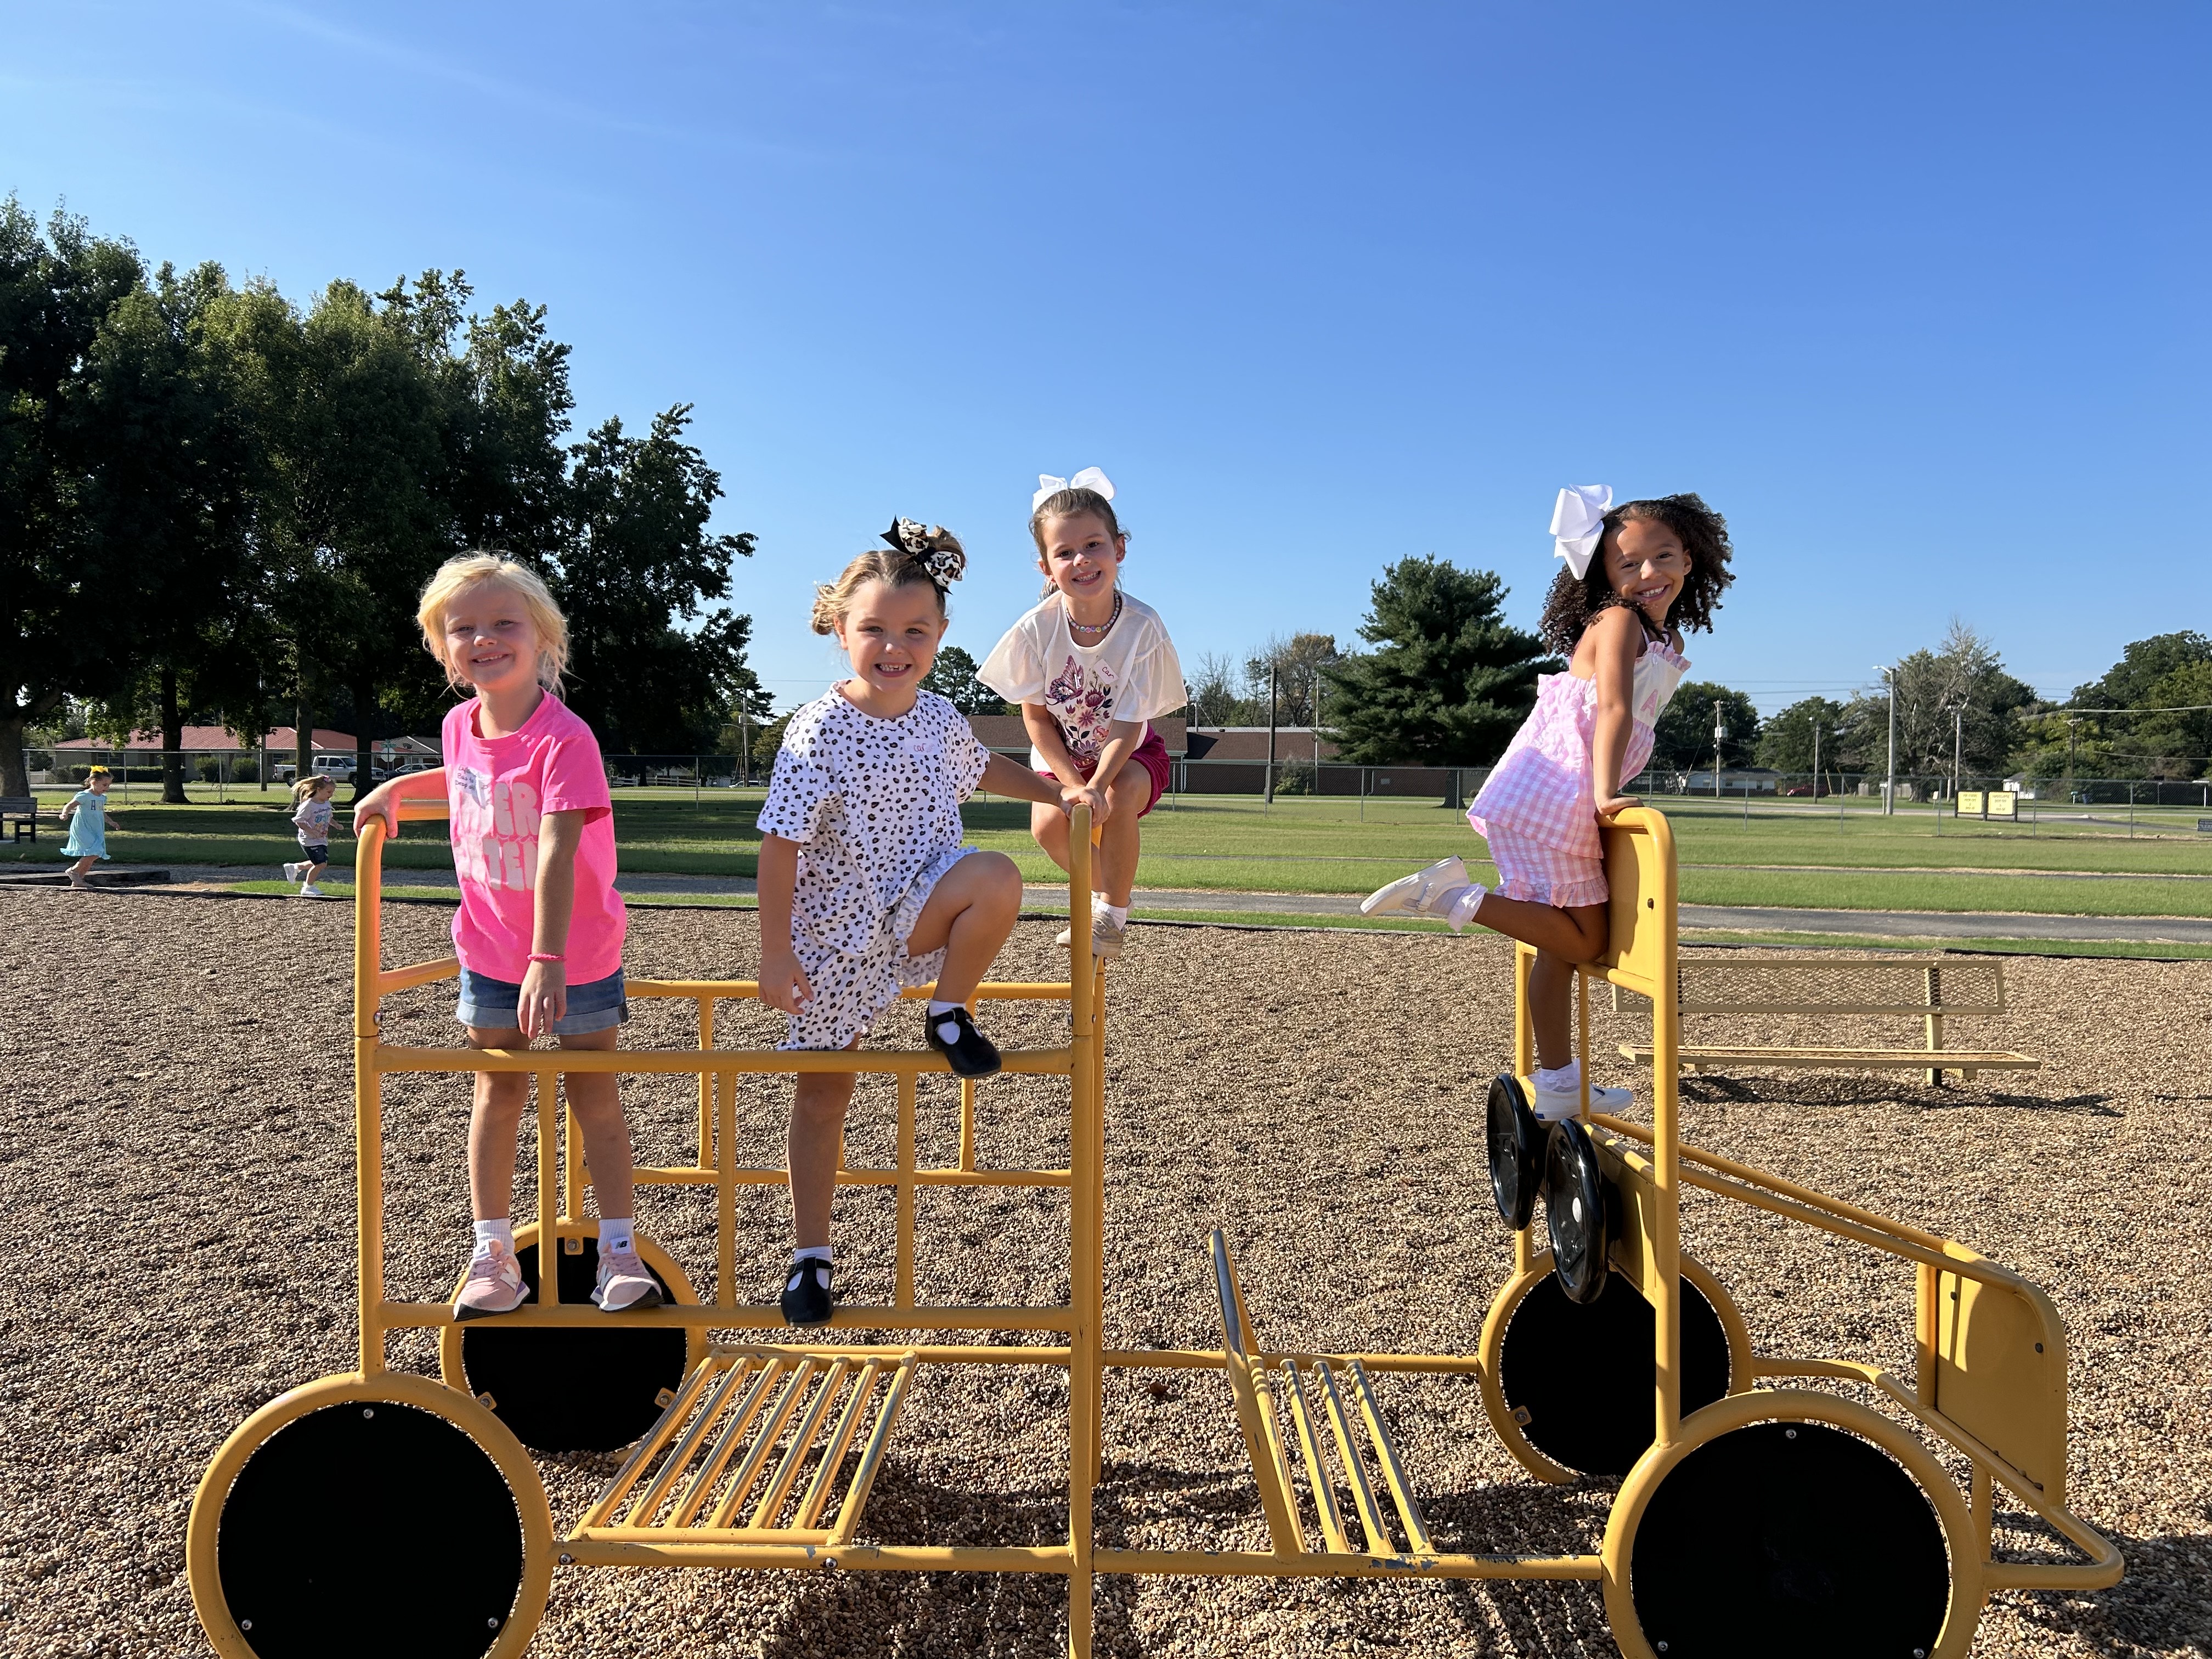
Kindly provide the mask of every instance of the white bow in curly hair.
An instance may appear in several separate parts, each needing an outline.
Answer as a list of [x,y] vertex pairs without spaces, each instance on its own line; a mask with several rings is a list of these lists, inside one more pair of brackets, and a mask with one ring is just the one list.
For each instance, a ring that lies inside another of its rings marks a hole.
[[1039,474],[1039,488],[1033,495],[1032,507],[1033,514],[1050,496],[1068,489],[1089,489],[1108,501],[1114,499],[1115,490],[1111,483],[1099,468],[1094,466],[1081,470],[1071,478]]
[[1592,555],[1602,537],[1604,516],[1612,505],[1613,496],[1609,485],[1563,487],[1559,492],[1549,532],[1555,537],[1555,556],[1565,560],[1577,580],[1584,577]]

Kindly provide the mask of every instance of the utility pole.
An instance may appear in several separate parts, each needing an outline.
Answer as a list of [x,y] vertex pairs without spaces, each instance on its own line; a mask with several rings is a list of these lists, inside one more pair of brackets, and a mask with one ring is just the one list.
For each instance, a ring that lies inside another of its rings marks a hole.
[[1716,749],[1716,761],[1714,778],[1714,795],[1717,801],[1722,795],[1723,746],[1726,733],[1723,720],[1723,704],[1719,699],[1714,702],[1714,726],[1713,734]]
[[1954,803],[1958,796],[1960,782],[1963,722],[1963,703],[1954,708],[1954,750],[1952,781],[1952,793]]
[[1813,748],[1812,754],[1813,781],[1813,799],[1816,804],[1821,793],[1821,779],[1820,762],[1820,728],[1817,718],[1812,721]]
[[1887,817],[1894,814],[1896,780],[1896,688],[1893,667],[1876,665],[1877,672],[1882,676],[1888,691],[1888,728],[1887,775],[1884,791],[1883,814]]
[[1278,707],[1278,669],[1276,664],[1270,662],[1269,716],[1268,741],[1263,798],[1265,805],[1271,805],[1273,799],[1277,744]]
[[2075,775],[2075,745],[2079,718],[2069,716],[2068,720],[2069,732],[2069,750],[2067,770],[2067,780],[2070,789]]

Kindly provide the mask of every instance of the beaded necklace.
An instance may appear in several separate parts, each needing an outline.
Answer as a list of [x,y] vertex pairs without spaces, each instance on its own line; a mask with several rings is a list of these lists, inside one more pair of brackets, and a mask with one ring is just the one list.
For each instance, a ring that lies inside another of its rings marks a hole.
[[1086,643],[1096,644],[1112,628],[1122,612],[1123,602],[1121,592],[1117,586],[1115,595],[1113,610],[1106,622],[1097,624],[1087,624],[1076,622],[1070,613],[1067,621],[1071,634],[1080,632],[1094,636]]

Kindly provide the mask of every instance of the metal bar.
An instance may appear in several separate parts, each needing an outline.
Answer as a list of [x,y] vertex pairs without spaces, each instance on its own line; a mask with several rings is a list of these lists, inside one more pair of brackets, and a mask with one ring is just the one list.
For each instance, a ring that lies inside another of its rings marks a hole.
[[742,1359],[730,1366],[647,1488],[631,1506],[626,1518],[629,1524],[649,1523],[668,1494],[689,1468],[692,1455],[708,1433],[740,1381],[751,1366]]
[[374,819],[362,830],[356,855],[356,925],[354,975],[358,1346],[358,1367],[365,1376],[386,1370],[385,1328],[379,1316],[383,1302],[383,1206],[380,1045],[377,1036],[380,949],[380,875],[384,828]]
[[805,1455],[811,1448],[832,1404],[842,1389],[850,1370],[850,1361],[839,1360],[831,1366],[802,1419],[795,1428],[785,1454],[750,1518],[750,1526],[757,1528],[771,1527],[796,1481]]
[[779,1355],[762,1366],[670,1516],[670,1526],[688,1527],[711,1494],[777,1378],[795,1373],[798,1365]]
[[1224,1338],[1224,1361],[1273,1548],[1286,1554],[1304,1552],[1304,1546],[1279,1439],[1273,1431],[1271,1413],[1262,1407],[1258,1370],[1249,1357],[1255,1346],[1243,1305],[1233,1261],[1222,1232],[1216,1229],[1211,1241]]
[[909,1352],[896,1369],[829,1540],[834,1547],[849,1543],[860,1519],[867,1497],[904,1400],[915,1367],[914,1357]]
[[[479,1328],[578,1327],[638,1328],[670,1326],[700,1328],[783,1329],[787,1326],[777,1305],[666,1304],[610,1316],[588,1303],[554,1306],[530,1303]],[[830,1322],[830,1328],[975,1331],[996,1330],[1066,1332],[1076,1318],[1068,1308],[917,1307],[905,1310],[879,1305],[840,1304]],[[389,1328],[438,1328],[454,1322],[451,1305],[442,1303],[385,1302],[374,1305],[377,1316]],[[1023,1351],[1008,1351],[1018,1363],[1029,1363]]]
[[1652,988],[1653,1072],[1653,1167],[1650,1177],[1654,1194],[1650,1264],[1655,1278],[1655,1444],[1669,1446],[1679,1434],[1680,1414],[1680,1196],[1682,1181],[1680,1129],[1680,1035],[1677,866],[1669,833],[1660,833],[1660,818],[1652,826],[1657,866],[1661,951],[1657,983]]
[[1428,1556],[1291,1555],[1252,1552],[1099,1550],[1094,1555],[1094,1570],[1102,1573],[1221,1577],[1436,1578],[1600,1581],[1604,1573],[1601,1556],[1528,1557],[1440,1554]]
[[914,1305],[915,1268],[915,1186],[913,1177],[915,1158],[916,1077],[908,1072],[897,1079],[896,1128],[897,1159],[894,1305],[902,1310]]
[[714,1154],[717,1230],[715,1306],[732,1312],[737,1308],[736,1237],[737,1180],[736,1076],[717,1074],[715,1089],[716,1120]]
[[975,1170],[975,1144],[976,1083],[974,1079],[962,1078],[960,1085],[961,1112],[959,1135],[958,1170],[963,1173]]
[[1288,1382],[1287,1393],[1294,1426],[1309,1472],[1309,1481],[1328,1550],[1336,1553],[1351,1553],[1332,1479],[1322,1453],[1297,1365],[1286,1361],[1280,1367]]
[[795,1528],[814,1529],[861,1418],[875,1392],[884,1365],[878,1358],[866,1361],[829,1441],[818,1467],[802,1496],[793,1520]]
[[1069,1350],[1060,1346],[1026,1346],[915,1345],[890,1349],[882,1346],[828,1347],[775,1346],[756,1344],[717,1344],[709,1351],[719,1358],[743,1356],[792,1359],[806,1357],[824,1360],[843,1358],[855,1363],[880,1361],[886,1352],[914,1354],[919,1363],[1066,1367]]
[[1073,1555],[1066,1547],[963,1547],[819,1545],[799,1542],[774,1545],[695,1541],[667,1542],[657,1532],[631,1538],[602,1529],[591,1537],[563,1540],[561,1551],[579,1565],[613,1566],[692,1566],[751,1569],[820,1569],[832,1567],[864,1571],[1066,1573],[1072,1571]]
[[[633,999],[672,998],[746,1001],[757,999],[757,980],[689,981],[625,980],[625,996]],[[1064,982],[985,981],[977,987],[976,997],[990,1000],[1068,1000],[1068,988]],[[901,995],[904,1000],[926,1000],[933,994],[934,984],[902,989]]]
[[1586,1123],[1590,1115],[1590,1079],[1591,1060],[1589,1039],[1589,977],[1578,965],[1574,971],[1577,1006],[1577,1029],[1576,1054],[1578,1060],[1579,1115]]
[[[798,1051],[718,1049],[708,1054],[692,1050],[562,1050],[558,1070],[568,1073],[684,1074],[704,1072],[782,1074],[830,1072],[888,1075],[911,1073],[951,1074],[944,1057],[932,1051]],[[415,1048],[380,1045],[374,1052],[378,1069],[389,1073],[534,1073],[543,1068],[545,1054],[526,1050]],[[1034,1075],[1068,1075],[1075,1060],[1071,1048],[1002,1050],[1002,1071]]]
[[[375,979],[375,990],[378,997],[457,975],[459,967],[457,958],[450,957],[424,962],[378,973]],[[356,870],[356,900],[360,899],[360,871]]]
[[710,1517],[708,1527],[714,1531],[728,1527],[775,1448],[775,1441],[803,1391],[810,1387],[818,1363],[810,1358],[799,1362],[763,1420],[751,1445]]
[[[971,1170],[939,1168],[913,1170],[911,1179],[916,1187],[1048,1188],[1068,1187],[1071,1180],[1068,1171],[1045,1170]],[[636,1184],[654,1186],[714,1185],[724,1179],[720,1172],[710,1169],[675,1167],[635,1169],[633,1178]],[[869,1186],[897,1186],[908,1178],[897,1170],[862,1168],[837,1170],[835,1179],[837,1185]],[[788,1181],[787,1171],[767,1168],[730,1170],[728,1178],[737,1185],[783,1185]]]
[[1366,1535],[1369,1553],[1395,1554],[1395,1546],[1385,1525],[1362,1461],[1330,1367],[1324,1364],[1315,1368],[1325,1408]]
[[695,1367],[690,1377],[644,1437],[640,1439],[613,1478],[601,1490],[579,1524],[588,1527],[600,1523],[628,1492],[652,1457],[664,1446],[678,1422],[682,1421],[705,1388],[719,1374],[714,1362],[710,1359]]
[[1399,1459],[1364,1370],[1358,1360],[1353,1358],[1348,1364],[1350,1384],[1367,1425],[1378,1461],[1407,1532],[1409,1549],[1414,1554],[1433,1553],[1435,1547],[1423,1516]]
[[[1325,1360],[1334,1364],[1358,1363],[1379,1372],[1434,1374],[1478,1374],[1482,1368],[1479,1357],[1374,1353],[1320,1353],[1267,1351],[1254,1357],[1259,1363],[1272,1365],[1289,1358],[1302,1365]],[[1102,1352],[1102,1363],[1110,1367],[1130,1369],[1223,1369],[1225,1362],[1221,1351],[1106,1349]]]
[[1516,1077],[1527,1077],[1533,1072],[1535,1064],[1533,1025],[1528,1011],[1528,987],[1534,960],[1534,948],[1516,942],[1514,958],[1515,994],[1514,1070]]
[[559,1239],[556,1209],[559,1180],[556,1118],[558,1073],[547,1068],[537,1073],[538,1190],[538,1231],[537,1304],[544,1309],[560,1305],[558,1261]]
[[[714,1164],[714,1143],[715,1097],[714,1090],[720,1081],[719,1074],[701,1073],[698,1086],[698,1148],[696,1164],[704,1170]],[[703,1052],[714,1047],[714,1000],[709,996],[698,999],[698,1048]]]
[[572,1105],[564,1103],[562,1157],[562,1210],[565,1218],[574,1221],[581,1217],[583,1205],[583,1193],[589,1175],[580,1132]]

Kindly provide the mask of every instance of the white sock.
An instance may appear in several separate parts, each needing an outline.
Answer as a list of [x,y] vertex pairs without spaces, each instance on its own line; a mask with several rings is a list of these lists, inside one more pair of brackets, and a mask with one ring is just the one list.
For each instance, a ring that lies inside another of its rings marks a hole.
[[511,1219],[507,1218],[489,1220],[476,1220],[473,1224],[476,1255],[484,1254],[489,1244],[495,1240],[501,1243],[511,1252],[514,1249],[514,1243]]
[[[935,1032],[940,1041],[949,1043],[957,1041],[960,1034],[957,1024],[948,1019],[940,1021],[940,1017],[965,1007],[962,1002],[932,1000],[928,1005],[928,1017],[934,1024]],[[825,1247],[823,1259],[828,1259]]]
[[1473,922],[1486,889],[1480,884],[1470,884],[1455,894],[1446,915],[1446,919],[1455,933],[1462,931]]
[[832,1248],[827,1245],[814,1247],[802,1247],[795,1249],[793,1255],[793,1270],[787,1278],[787,1289],[795,1285],[799,1279],[799,1265],[807,1261],[818,1260],[827,1266],[832,1263]]
[[1130,907],[1127,905],[1117,906],[1094,899],[1094,911],[1111,917],[1117,925],[1127,925]]
[[1534,1080],[1538,1088],[1547,1092],[1565,1093],[1579,1092],[1581,1076],[1579,1059],[1571,1060],[1565,1066],[1554,1069],[1538,1067],[1534,1074]]
[[634,1248],[633,1220],[628,1218],[619,1218],[602,1217],[599,1224],[599,1242],[603,1250],[631,1251]]

